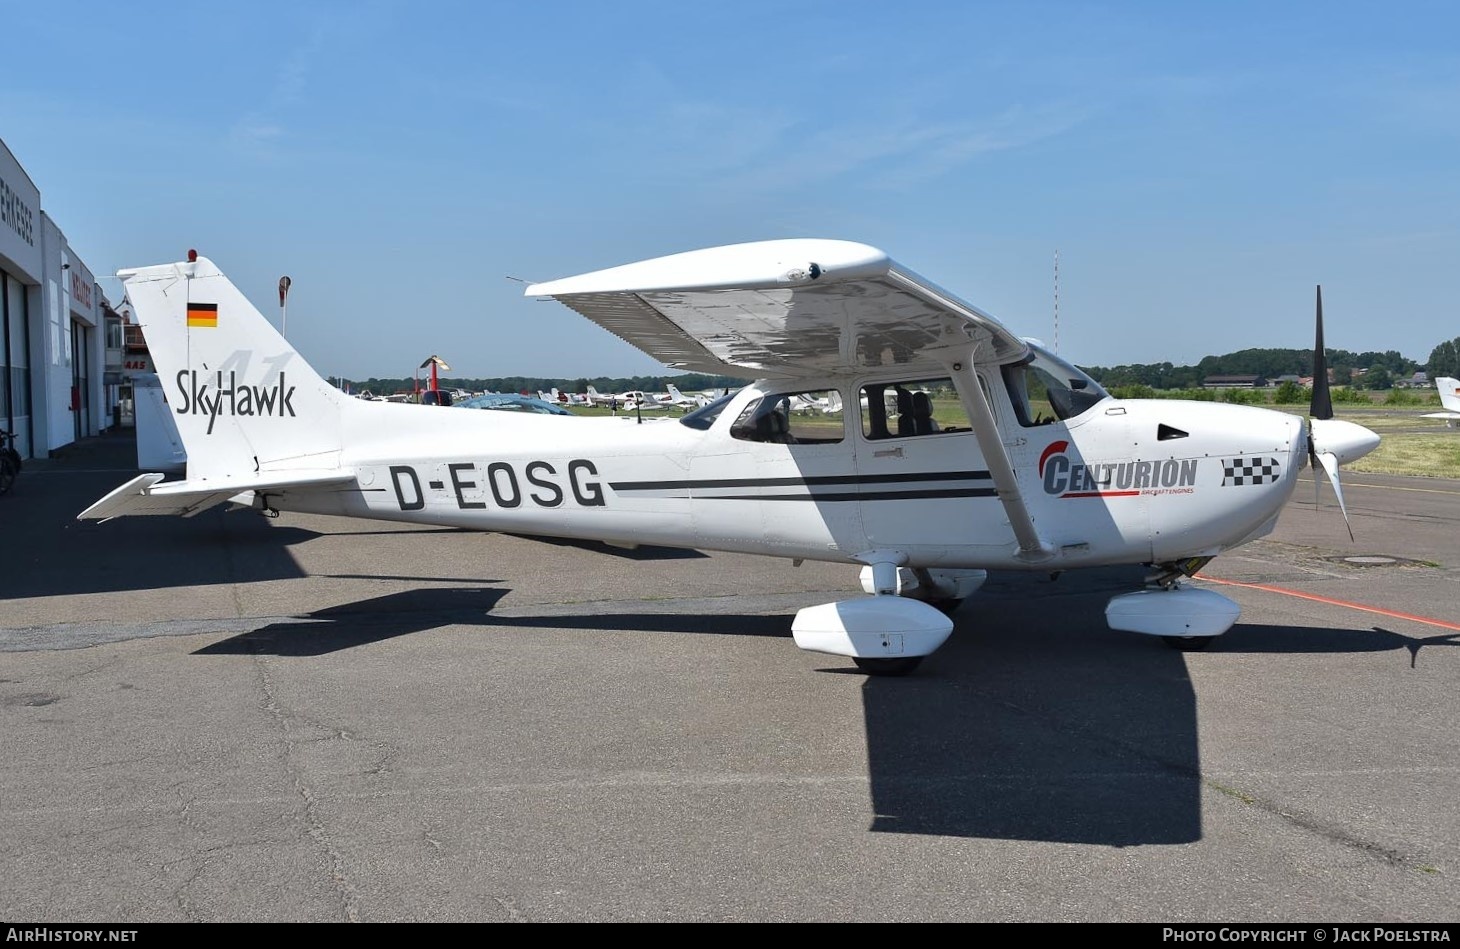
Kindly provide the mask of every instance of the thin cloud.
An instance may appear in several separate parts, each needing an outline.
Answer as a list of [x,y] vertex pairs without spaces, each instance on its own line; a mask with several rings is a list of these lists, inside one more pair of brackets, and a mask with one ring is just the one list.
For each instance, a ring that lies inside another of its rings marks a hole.
[[1069,130],[1084,120],[1085,110],[1054,104],[1033,111],[1017,108],[981,121],[918,123],[909,121],[887,124],[844,126],[832,132],[819,132],[797,142],[794,135],[810,122],[783,124],[779,137],[726,175],[720,184],[728,188],[763,192],[799,188],[816,182],[856,174],[862,176],[864,187],[901,188],[916,185],[947,174],[984,155],[1026,147]]
[[286,114],[305,101],[309,78],[325,42],[325,29],[317,24],[308,31],[306,38],[286,55],[276,70],[270,92],[261,106],[247,112],[232,125],[228,136],[231,144],[256,158],[271,159],[278,157],[280,148],[287,135]]

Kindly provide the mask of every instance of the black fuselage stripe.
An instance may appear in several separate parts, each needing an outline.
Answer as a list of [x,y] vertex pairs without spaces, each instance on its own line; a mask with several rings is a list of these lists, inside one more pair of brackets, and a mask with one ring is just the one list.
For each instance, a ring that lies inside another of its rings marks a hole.
[[807,487],[841,485],[860,485],[973,480],[988,480],[992,477],[986,469],[969,471],[822,476],[775,478],[755,478],[671,481],[643,481],[610,483],[610,487],[616,491],[679,489],[704,490],[721,488],[774,487]]
[[845,501],[909,500],[950,498],[995,497],[997,493],[995,488],[947,488],[924,490],[849,492],[832,492],[811,494],[701,495],[695,497],[696,501],[727,500],[840,502]]

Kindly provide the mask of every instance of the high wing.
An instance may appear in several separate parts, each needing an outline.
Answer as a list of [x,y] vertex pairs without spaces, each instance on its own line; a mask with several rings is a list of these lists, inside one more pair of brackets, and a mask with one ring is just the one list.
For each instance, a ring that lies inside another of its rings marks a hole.
[[554,298],[671,367],[707,373],[779,379],[818,378],[895,365],[910,368],[931,358],[936,349],[972,344],[975,361],[996,364],[1019,360],[1028,346],[993,318],[893,261],[884,252],[860,243],[818,239],[791,239],[731,245],[673,255],[530,286],[525,295]]
[[[823,381],[830,377],[890,367],[913,372],[946,373],[940,353],[978,364],[995,365],[1021,360],[1030,352],[1028,345],[993,318],[893,261],[886,253],[864,244],[824,239],[793,239],[729,245],[653,259],[528,287],[524,295],[552,297],[673,368],[761,379]],[[1032,521],[983,387],[974,385],[961,395],[1023,559],[1035,563],[1053,555]]]

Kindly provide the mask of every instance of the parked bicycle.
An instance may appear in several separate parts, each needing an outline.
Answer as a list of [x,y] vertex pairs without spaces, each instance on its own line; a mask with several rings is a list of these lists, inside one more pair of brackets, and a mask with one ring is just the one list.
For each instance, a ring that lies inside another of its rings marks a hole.
[[0,429],[0,496],[9,491],[22,467],[22,459],[15,447],[15,437],[13,433]]

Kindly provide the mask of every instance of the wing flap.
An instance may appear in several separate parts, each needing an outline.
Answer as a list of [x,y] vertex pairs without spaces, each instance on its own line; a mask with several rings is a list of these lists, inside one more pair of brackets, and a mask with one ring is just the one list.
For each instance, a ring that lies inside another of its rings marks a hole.
[[354,483],[354,476],[334,470],[319,472],[283,472],[261,478],[212,478],[198,482],[181,481],[163,483],[164,474],[144,473],[117,488],[79,514],[76,519],[103,521],[122,516],[152,516],[169,515],[190,517],[248,491],[282,491],[294,488],[313,488]]
[[998,321],[899,265],[877,249],[844,241],[792,240],[736,245],[691,252],[531,286],[526,295],[552,297],[669,366],[694,371],[766,378],[807,378],[930,362],[938,349],[973,347],[975,362],[1003,363],[1023,358],[1028,347]]

